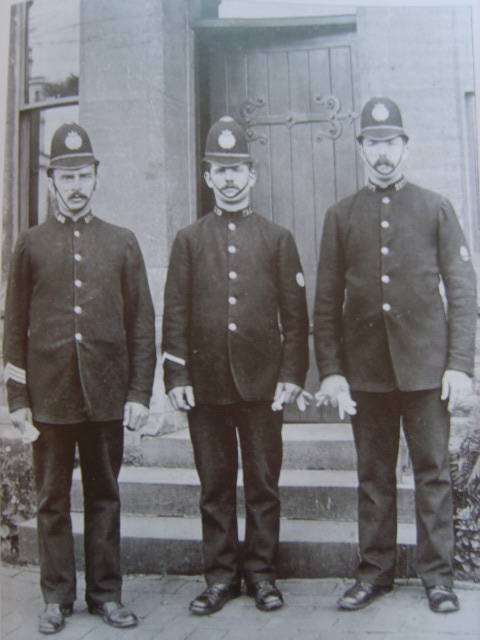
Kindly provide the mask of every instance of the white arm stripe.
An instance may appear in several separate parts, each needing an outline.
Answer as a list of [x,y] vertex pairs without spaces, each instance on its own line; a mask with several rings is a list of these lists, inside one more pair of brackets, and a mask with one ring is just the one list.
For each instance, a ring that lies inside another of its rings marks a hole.
[[166,359],[181,365],[185,367],[186,363],[185,359],[175,356],[166,352],[164,352],[161,359],[162,365]]
[[8,362],[4,369],[5,383],[10,379],[20,384],[26,385],[26,371]]

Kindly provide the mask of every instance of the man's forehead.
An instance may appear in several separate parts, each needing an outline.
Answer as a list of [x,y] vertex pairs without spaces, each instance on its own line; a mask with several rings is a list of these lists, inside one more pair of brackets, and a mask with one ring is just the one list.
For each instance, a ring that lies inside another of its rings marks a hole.
[[95,165],[91,164],[84,167],[76,168],[56,168],[52,170],[58,175],[67,176],[71,175],[73,176],[83,174],[94,173],[94,166]]
[[383,143],[396,144],[405,144],[406,142],[405,138],[401,134],[396,136],[382,139],[378,139],[367,137],[362,137],[362,143],[366,143],[369,145],[378,145]]
[[219,163],[211,161],[209,162],[211,170],[216,170],[218,171],[230,169],[240,169],[245,168],[249,169],[251,165],[249,162],[243,162],[228,164]]

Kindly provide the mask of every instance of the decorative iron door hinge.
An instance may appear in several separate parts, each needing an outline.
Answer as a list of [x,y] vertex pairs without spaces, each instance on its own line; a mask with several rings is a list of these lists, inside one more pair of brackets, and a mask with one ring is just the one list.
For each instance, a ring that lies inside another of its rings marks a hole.
[[316,139],[321,142],[324,137],[334,140],[342,135],[342,121],[351,124],[360,115],[352,112],[341,113],[341,101],[332,94],[323,98],[319,96],[315,97],[315,102],[324,109],[320,113],[299,113],[289,112],[284,115],[273,115],[258,113],[258,110],[267,106],[266,101],[260,96],[256,101],[248,100],[241,104],[239,122],[244,128],[248,140],[252,142],[258,140],[262,144],[267,144],[267,137],[256,133],[253,127],[261,125],[282,125],[292,129],[295,125],[308,124],[319,124],[323,123],[327,126],[316,135]]

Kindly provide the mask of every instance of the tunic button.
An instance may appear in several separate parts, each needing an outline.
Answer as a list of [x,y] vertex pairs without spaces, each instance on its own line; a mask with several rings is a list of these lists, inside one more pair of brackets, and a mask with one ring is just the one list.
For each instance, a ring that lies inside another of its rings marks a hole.
[[381,249],[381,253],[386,256],[387,255],[389,254],[389,248],[387,247],[382,247]]
[[236,324],[232,322],[233,323],[229,323],[228,327],[230,331],[234,332],[235,331],[237,330],[237,326]]
[[232,222],[228,224],[229,229],[232,231],[236,230],[236,224]]
[[76,253],[75,255],[74,253],[74,260],[78,262],[79,262],[83,259],[82,258],[81,254]]
[[74,230],[73,235],[77,238],[81,236],[79,235],[81,235],[79,230]]
[[387,275],[382,275],[381,279],[383,283],[389,283],[390,281],[390,277]]
[[74,311],[76,314],[80,314],[82,313],[82,309],[80,305],[79,307],[78,305],[74,307]]
[[231,295],[228,299],[229,304],[231,305],[235,305],[237,301],[236,297],[232,296]]
[[384,196],[382,199],[382,203],[385,204],[389,204],[390,202],[390,198],[388,196]]
[[78,341],[82,341],[83,339],[83,335],[80,333],[75,333],[75,340]]
[[236,249],[237,250],[235,246],[231,245],[229,246],[228,247],[228,252],[232,254],[236,253]]
[[235,280],[237,277],[237,273],[234,271],[230,271],[229,273],[229,277],[231,280]]
[[391,309],[391,305],[388,303],[384,303],[382,306],[382,308],[384,311],[389,312]]
[[386,220],[383,220],[381,223],[382,228],[384,228],[386,229],[390,227],[390,223]]
[[81,280],[77,279],[75,279],[74,282],[75,287],[80,288],[81,288],[83,283],[82,282]]

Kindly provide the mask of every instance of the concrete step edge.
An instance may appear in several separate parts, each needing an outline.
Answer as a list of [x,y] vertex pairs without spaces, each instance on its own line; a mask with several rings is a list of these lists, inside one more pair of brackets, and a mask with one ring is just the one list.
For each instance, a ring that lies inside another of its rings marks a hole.
[[[146,467],[134,466],[122,466],[119,477],[119,483],[126,483],[147,485],[152,484],[163,484],[189,486],[187,485],[199,486],[199,480],[196,469],[184,468]],[[279,484],[282,487],[345,487],[356,488],[358,484],[356,471],[348,470],[312,470],[282,469]],[[414,486],[413,476],[405,476],[398,484],[398,490],[413,490]],[[81,477],[80,469],[74,469],[73,477],[75,481],[80,481]],[[243,473],[239,468],[237,486],[243,486]]]
[[[201,518],[140,516],[134,515],[121,515],[121,532],[122,538],[169,540],[180,540],[201,541]],[[293,542],[315,544],[335,543],[356,544],[358,540],[358,524],[353,521],[320,521],[285,519],[281,519],[280,526],[280,544]],[[398,523],[397,544],[413,546],[416,544],[416,524],[404,523]],[[75,535],[83,535],[83,513],[71,513],[72,529]],[[36,518],[21,523],[20,527],[29,530],[36,529]],[[245,528],[245,522],[244,518],[238,518],[239,536],[242,541]]]
[[[289,442],[293,441],[298,442],[314,440],[319,442],[324,440],[339,441],[353,441],[353,435],[350,423],[284,423],[282,430],[282,434],[284,442]],[[158,435],[160,439],[179,441],[190,439],[188,427],[166,434]],[[147,435],[142,438],[142,442],[147,442],[151,437]]]

